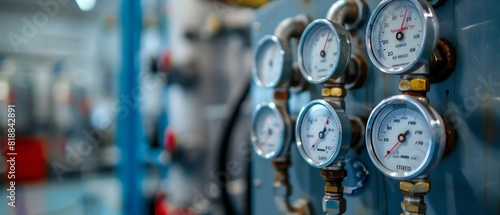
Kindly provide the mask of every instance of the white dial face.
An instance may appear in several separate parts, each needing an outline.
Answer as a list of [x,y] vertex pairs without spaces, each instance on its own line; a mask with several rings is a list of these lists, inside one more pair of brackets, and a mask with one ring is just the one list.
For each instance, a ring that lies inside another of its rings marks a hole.
[[310,107],[304,115],[300,125],[300,137],[303,149],[308,157],[315,162],[320,163],[325,162],[333,158],[339,148],[340,140],[340,127],[338,122],[331,111],[321,104],[317,104]]
[[424,23],[422,17],[417,8],[414,4],[405,0],[400,1],[393,1],[383,8],[373,22],[373,28],[370,35],[371,39],[372,52],[378,62],[383,66],[390,69],[406,68],[416,61],[422,49],[424,34]]
[[373,129],[371,134],[371,138],[375,154],[380,162],[387,168],[395,172],[408,172],[416,170],[424,163],[430,147],[430,128],[428,123],[422,113],[405,105],[388,105],[377,115],[373,125]]
[[255,67],[257,76],[260,82],[264,85],[270,85],[275,84],[279,81],[283,66],[284,60],[283,51],[280,46],[277,42],[271,39],[266,39],[258,49],[256,58]]
[[338,37],[332,29],[328,25],[324,24],[317,24],[309,33],[304,39],[304,46],[301,53],[304,67],[308,75],[312,77],[313,80],[319,80],[325,77],[331,75],[334,71],[335,65],[338,64],[339,58],[339,46]]
[[284,136],[285,129],[282,117],[274,112],[271,108],[265,106],[260,109],[254,119],[254,123],[253,127],[255,136],[255,142],[254,146],[257,147],[257,151],[261,151],[263,155],[267,155],[271,156],[279,153],[278,151],[284,143],[283,144],[285,135]]

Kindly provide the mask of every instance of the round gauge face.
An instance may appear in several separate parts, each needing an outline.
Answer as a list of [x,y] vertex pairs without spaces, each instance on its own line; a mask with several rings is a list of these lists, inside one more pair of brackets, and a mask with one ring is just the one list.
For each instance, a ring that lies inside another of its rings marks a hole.
[[396,105],[389,105],[380,112],[378,117],[374,120],[374,127],[371,135],[371,139],[374,149],[375,154],[379,161],[387,168],[395,172],[410,172],[419,168],[424,162],[429,152],[431,136],[430,135],[431,132],[428,123],[422,113],[412,108]]
[[400,180],[409,179],[427,173],[436,165],[443,155],[444,149],[446,145],[446,134],[443,120],[439,114],[427,104],[407,95],[398,95],[383,100],[380,104],[375,107],[368,120],[366,131],[366,142],[369,154],[376,167],[389,177]]
[[257,108],[253,120],[253,130],[252,134],[253,145],[256,152],[261,156],[265,158],[269,158],[276,157],[280,152],[283,147],[285,140],[285,134],[286,130],[284,120],[280,113],[274,105],[263,105]]
[[280,81],[283,69],[284,61],[284,52],[280,43],[278,39],[274,36],[266,36],[260,40],[256,52],[254,66],[254,77],[258,85],[265,87],[275,87],[278,83]]
[[312,102],[302,110],[299,116],[297,127],[298,138],[300,143],[299,149],[304,159],[310,164],[317,167],[324,166],[330,163],[334,160],[342,146],[341,144],[342,138],[342,126],[337,114],[331,107],[329,108],[327,104],[316,102]]
[[336,78],[343,73],[347,65],[346,56],[350,56],[350,37],[343,27],[339,26],[327,20],[317,20],[308,25],[300,41],[299,46],[299,63],[303,76],[311,83],[321,83],[331,78]]
[[[433,34],[433,32],[438,32],[437,21],[435,15],[430,17],[426,14],[422,14],[421,4],[416,4],[414,0],[400,0],[396,1],[388,1],[387,3],[379,5],[374,13],[369,25],[373,27],[367,33],[367,39],[371,48],[368,52],[375,65],[385,72],[399,74],[416,68],[422,66],[422,61],[429,61],[422,58],[429,58],[433,51],[437,42],[437,36],[431,35],[427,36],[424,34]],[[427,19],[434,19],[430,25]],[[434,12],[430,9],[431,13]]]

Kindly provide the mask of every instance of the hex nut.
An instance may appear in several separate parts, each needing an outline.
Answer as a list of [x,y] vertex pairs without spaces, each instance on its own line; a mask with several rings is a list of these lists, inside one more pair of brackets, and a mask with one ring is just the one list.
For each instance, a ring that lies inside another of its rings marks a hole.
[[410,90],[410,81],[408,80],[400,80],[399,85],[399,90],[402,91],[406,91]]
[[343,198],[339,200],[330,199],[326,198],[323,198],[323,210],[325,213],[332,214],[341,214],[345,212],[346,208],[346,200]]
[[405,181],[401,181],[399,185],[401,190],[406,192],[415,193],[425,193],[429,191],[430,189],[430,184],[428,181],[416,182]]
[[334,193],[339,193],[343,192],[343,187],[335,186],[331,186],[325,185],[324,190],[325,188],[325,192]]
[[430,84],[428,80],[426,79],[422,79],[418,78],[416,79],[412,79],[410,82],[410,86],[411,90],[418,91],[429,91],[430,87]]
[[331,94],[330,88],[322,88],[322,95],[323,97],[327,97],[330,96],[330,92]]
[[427,182],[419,182],[415,183],[415,186],[413,190],[413,193],[425,193],[430,191],[430,183],[426,181]]
[[401,207],[403,210],[404,211],[415,213],[419,213],[426,212],[426,205],[424,204],[418,204],[418,205],[401,202]]
[[345,170],[320,170],[320,175],[324,177],[325,178],[331,179],[336,178],[342,178],[342,179],[346,177],[347,175],[347,171]]

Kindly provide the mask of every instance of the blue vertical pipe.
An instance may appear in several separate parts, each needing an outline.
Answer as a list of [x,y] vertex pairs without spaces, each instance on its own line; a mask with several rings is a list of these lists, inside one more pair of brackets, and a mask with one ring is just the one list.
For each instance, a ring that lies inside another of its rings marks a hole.
[[141,188],[141,184],[144,178],[144,164],[141,158],[145,141],[144,134],[143,134],[139,108],[140,94],[139,78],[140,64],[139,55],[142,24],[141,6],[139,0],[123,0],[121,3],[121,11],[122,51],[121,66],[119,76],[119,108],[117,111],[117,124],[116,137],[117,145],[120,149],[120,161],[118,169],[118,173],[122,187],[122,214],[131,215],[139,215],[148,213],[145,211],[146,200]]

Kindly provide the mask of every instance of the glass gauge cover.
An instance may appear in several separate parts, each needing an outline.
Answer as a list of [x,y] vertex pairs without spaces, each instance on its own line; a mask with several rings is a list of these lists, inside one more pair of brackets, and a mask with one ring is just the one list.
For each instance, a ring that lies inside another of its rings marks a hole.
[[298,48],[298,62],[301,73],[308,82],[314,84],[319,84],[324,82],[331,78],[335,79],[341,76],[347,67],[351,53],[351,41],[349,33],[341,26],[326,19],[318,19],[309,24],[305,30],[300,40]]
[[351,137],[351,133],[350,122],[346,114],[343,109],[338,107],[334,104],[330,104],[324,100],[314,100],[304,107],[300,111],[295,129],[296,133],[297,147],[304,160],[312,166],[320,168],[330,165],[335,161],[339,161],[344,158],[350,145]]
[[252,135],[251,137],[254,150],[260,156],[267,159],[278,157],[286,150],[285,146],[288,146],[291,138],[291,126],[289,120],[288,115],[273,103],[264,103],[257,106],[252,117]]
[[369,21],[366,34],[367,50],[370,59],[375,66],[383,72],[391,74],[400,74],[415,71],[427,63],[436,47],[438,40],[438,21],[432,6],[424,0],[383,0],[374,11]]
[[398,95],[383,100],[372,112],[368,120],[365,139],[370,157],[376,167],[386,175],[394,179],[401,180],[413,178],[428,173],[439,161],[443,155],[446,143],[446,138],[444,122],[440,115],[429,105],[407,95]]
[[267,35],[260,39],[257,45],[255,53],[252,71],[253,79],[258,86],[269,88],[277,87],[285,83],[289,80],[291,71],[291,55],[287,46],[280,41],[275,35]]

